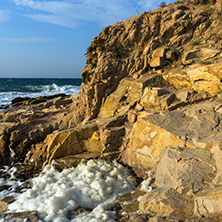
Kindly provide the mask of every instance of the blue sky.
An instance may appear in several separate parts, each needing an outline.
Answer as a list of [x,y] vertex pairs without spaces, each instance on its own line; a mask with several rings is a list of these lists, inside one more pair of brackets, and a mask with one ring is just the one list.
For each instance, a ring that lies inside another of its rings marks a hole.
[[[107,26],[137,15],[137,11],[140,13],[158,8],[162,0],[141,0],[64,0],[0,0],[0,71],[0,78],[8,77],[11,78],[16,77],[39,78],[77,78],[81,76],[81,71],[85,65],[85,53],[93,38],[99,34],[101,30]],[[166,3],[174,2],[169,0]]]

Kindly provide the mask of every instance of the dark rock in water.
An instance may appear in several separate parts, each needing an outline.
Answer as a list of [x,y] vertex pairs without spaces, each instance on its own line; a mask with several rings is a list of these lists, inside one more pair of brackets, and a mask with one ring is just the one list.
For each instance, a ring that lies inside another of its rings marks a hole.
[[11,222],[17,221],[18,222],[28,221],[31,222],[37,222],[39,218],[38,219],[37,212],[35,211],[29,211],[27,212],[11,213],[2,214],[0,215],[0,219],[4,219],[4,221]]
[[19,103],[26,101],[30,99],[30,97],[18,97],[14,98],[12,101],[11,99],[12,104]]
[[9,105],[0,105],[0,110],[3,109],[3,110],[9,108]]
[[6,190],[12,187],[11,185],[2,185],[4,186],[0,186],[0,192],[4,190]]

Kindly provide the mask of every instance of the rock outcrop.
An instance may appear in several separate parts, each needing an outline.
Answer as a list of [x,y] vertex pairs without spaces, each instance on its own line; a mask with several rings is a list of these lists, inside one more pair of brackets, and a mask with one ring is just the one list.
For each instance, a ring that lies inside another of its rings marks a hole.
[[[58,95],[33,99],[27,98],[15,98],[9,108],[0,113],[0,156],[2,165],[25,160],[32,170],[41,169],[44,163],[50,163],[55,159],[59,170],[65,167],[76,166],[81,159],[102,158],[109,160],[116,159],[131,168],[140,180],[148,178],[149,189],[141,191],[140,186],[132,193],[119,198],[119,221],[221,221],[222,215],[222,79],[222,24],[221,19],[222,1],[207,1],[189,0],[176,2],[167,6],[163,4],[157,9],[105,28],[92,42],[87,51],[87,64],[82,73],[83,82],[79,94],[72,96]],[[5,211],[6,205],[2,202],[1,208]],[[120,215],[124,211],[126,216]]]

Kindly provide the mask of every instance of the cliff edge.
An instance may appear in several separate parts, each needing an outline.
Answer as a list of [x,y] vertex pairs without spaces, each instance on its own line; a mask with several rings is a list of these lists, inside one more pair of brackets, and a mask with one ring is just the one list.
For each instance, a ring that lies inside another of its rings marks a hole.
[[82,83],[80,92],[73,96],[58,95],[47,98],[38,98],[34,100],[20,99],[14,100],[9,109],[0,113],[0,156],[6,160],[1,163],[6,164],[12,161],[24,161],[34,169],[40,169],[44,163],[50,163],[56,159],[60,169],[65,167],[76,166],[81,159],[100,158],[108,160],[116,159],[131,168],[139,180],[144,180],[133,193],[125,195],[119,198],[118,221],[206,221],[222,221],[222,105],[222,1],[194,0],[184,0],[168,5],[161,3],[160,8],[137,16],[105,28],[98,36],[94,38],[87,50],[87,64],[82,73]]

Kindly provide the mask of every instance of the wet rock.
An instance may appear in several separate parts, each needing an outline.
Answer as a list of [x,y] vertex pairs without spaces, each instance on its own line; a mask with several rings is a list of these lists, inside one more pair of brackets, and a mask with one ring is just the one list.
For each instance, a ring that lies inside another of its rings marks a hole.
[[0,215],[0,219],[4,219],[4,221],[10,222],[14,222],[15,220],[19,222],[21,222],[27,220],[31,222],[37,222],[39,218],[38,219],[37,212],[35,211],[32,211],[28,212],[14,213],[10,213],[2,214]]
[[85,153],[73,155],[62,157],[54,160],[56,161],[53,162],[53,166],[60,171],[66,168],[75,167],[82,161],[80,160],[86,160],[99,158],[101,155],[101,153],[99,152],[94,152],[90,153]]

